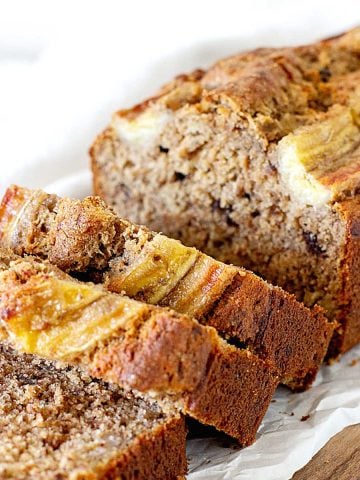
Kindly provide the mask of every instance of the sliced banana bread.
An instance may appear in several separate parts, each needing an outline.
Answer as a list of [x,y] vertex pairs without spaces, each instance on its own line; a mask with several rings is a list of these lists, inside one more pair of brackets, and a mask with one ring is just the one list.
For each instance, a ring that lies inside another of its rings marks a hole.
[[0,324],[9,343],[18,350],[47,358],[81,366],[92,376],[116,383],[124,387],[153,395],[159,400],[172,401],[172,406],[205,424],[211,425],[238,439],[243,446],[254,442],[256,432],[278,383],[278,375],[273,367],[250,352],[225,343],[213,328],[203,326],[195,320],[167,309],[148,305],[108,291],[101,286],[77,281],[55,267],[34,257],[11,259],[7,251],[0,251]]
[[360,298],[359,247],[360,215],[359,211],[360,161],[360,27],[343,35],[304,47],[256,50],[221,60],[208,70],[180,76],[161,90],[158,95],[131,109],[116,113],[110,126],[96,140],[91,150],[94,190],[123,216],[196,247],[220,260],[249,268],[293,293],[308,306],[319,303],[339,325],[331,345],[330,356],[336,356],[360,341]]
[[107,288],[115,292],[124,292],[131,297],[154,304],[169,306],[177,311],[197,318],[201,323],[213,326],[226,338],[238,345],[245,345],[260,356],[272,362],[278,369],[283,382],[298,390],[308,387],[314,378],[327,350],[333,329],[318,307],[311,311],[282,290],[272,286],[248,271],[218,262],[193,248],[186,247],[178,242],[121,219],[98,198],[90,197],[82,201],[63,199],[41,191],[12,186],[7,191],[0,207],[0,244],[11,248],[19,254],[35,254],[46,258],[67,272],[83,272],[88,279],[104,283]]
[[63,367],[31,355],[19,354],[7,346],[0,345],[0,479],[5,480],[91,480],[104,479],[149,480],[175,480],[186,473],[185,439],[186,435],[184,420],[178,413],[165,413],[155,401],[143,399],[119,388],[93,379],[74,367]]

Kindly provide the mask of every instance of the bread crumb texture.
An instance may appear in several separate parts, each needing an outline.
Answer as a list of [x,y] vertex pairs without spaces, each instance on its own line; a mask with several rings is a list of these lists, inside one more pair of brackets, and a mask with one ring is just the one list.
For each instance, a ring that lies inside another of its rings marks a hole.
[[[161,437],[160,430],[164,434],[173,421],[178,432],[177,453],[173,452],[173,464],[168,470],[169,476],[157,476],[155,467],[155,478],[176,478],[176,474],[185,473],[184,457],[180,459],[185,442],[184,429],[180,418],[164,413],[156,402],[138,397],[117,387],[95,380],[76,368],[61,366],[49,361],[45,361],[31,355],[17,354],[8,347],[0,346],[0,478],[17,480],[34,479],[44,480],[53,479],[148,478],[141,475],[142,465],[137,466],[139,477],[135,469],[129,473],[128,467],[132,462],[134,445],[137,449],[142,442],[151,448],[151,438]],[[157,462],[162,463],[164,459],[160,458]]]
[[[360,186],[360,27],[342,35],[310,45],[293,48],[259,49],[220,60],[208,70],[178,77],[155,96],[132,109],[116,112],[110,125],[96,140],[91,149],[94,191],[114,207],[121,216],[182,241],[185,245],[194,246],[223,262],[244,266],[293,293],[308,306],[318,304],[325,308],[329,318],[340,324],[332,349],[334,356],[360,341],[360,321],[357,302],[360,279],[353,266],[353,253],[358,244],[348,213],[350,206],[344,199],[357,199]],[[145,143],[138,139],[153,117],[153,128]]]

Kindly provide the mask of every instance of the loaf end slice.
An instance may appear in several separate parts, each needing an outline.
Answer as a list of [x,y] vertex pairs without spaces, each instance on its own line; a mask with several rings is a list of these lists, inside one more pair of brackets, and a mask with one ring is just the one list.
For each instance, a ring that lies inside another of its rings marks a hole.
[[108,127],[95,141],[91,149],[94,192],[115,208],[119,215],[175,238],[224,262],[244,266],[292,293],[309,307],[317,304],[324,308],[329,319],[340,324],[331,348],[331,355],[337,355],[353,344],[354,325],[359,325],[359,314],[349,312],[350,304],[356,305],[356,297],[344,303],[343,280],[352,270],[353,283],[358,282],[356,273],[348,263],[348,225],[339,205],[343,200],[358,197],[360,188],[360,27],[341,35],[301,47],[256,50],[222,59],[206,71],[195,75],[183,75],[160,91],[158,95],[132,108],[115,113]]
[[80,366],[94,376],[153,396],[162,401],[171,402],[172,407],[195,418],[201,422],[211,425],[238,439],[241,444],[247,445],[253,442],[260,422],[265,413],[278,382],[277,372],[272,366],[246,350],[242,350],[228,344],[220,338],[214,329],[203,326],[195,320],[167,309],[152,306],[106,291],[102,286],[77,281],[50,264],[38,260],[33,257],[8,261],[7,252],[2,252],[2,271],[0,275],[1,325],[7,336],[7,340],[18,350]]
[[114,292],[124,292],[131,297],[150,303],[168,307],[198,319],[201,323],[213,326],[227,339],[236,344],[246,347],[276,366],[283,382],[296,390],[301,390],[310,386],[326,353],[334,325],[327,321],[319,308],[309,309],[296,301],[295,297],[273,286],[246,270],[219,262],[195,249],[183,245],[179,242],[119,218],[105,203],[93,196],[80,201],[60,198],[41,191],[12,186],[7,190],[0,208],[0,243],[9,247],[19,254],[36,254],[48,259],[62,269],[105,284],[108,289]]
[[22,480],[93,479],[144,479],[175,480],[186,473],[185,437],[186,432],[183,418],[175,412],[165,412],[154,400],[141,398],[116,386],[97,381],[75,367],[64,367],[53,362],[30,355],[17,353],[8,346],[0,345],[0,478]]

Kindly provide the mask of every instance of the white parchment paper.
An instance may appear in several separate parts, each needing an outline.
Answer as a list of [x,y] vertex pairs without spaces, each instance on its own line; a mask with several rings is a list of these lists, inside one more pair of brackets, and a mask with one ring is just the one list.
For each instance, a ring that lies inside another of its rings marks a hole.
[[256,480],[289,480],[298,469],[304,466],[321,447],[334,435],[346,426],[360,422],[360,347],[357,347],[343,357],[339,363],[322,367],[315,384],[309,391],[299,394],[293,394],[281,386],[277,391],[259,430],[256,443],[245,449],[238,451],[220,446],[222,442],[215,439],[194,439],[189,441],[188,451],[190,458],[190,479],[214,480],[227,479]]
[[[236,443],[219,438],[195,438],[188,441],[188,455],[190,462],[188,480],[289,480],[295,472],[306,464],[313,456],[331,437],[349,425],[360,423],[360,345],[342,357],[341,361],[329,366],[323,366],[312,388],[304,393],[295,394],[283,387],[279,387],[258,432],[257,441],[250,447],[240,450]],[[91,193],[91,174],[85,170],[77,174],[57,181],[47,186],[45,190],[73,197],[81,197]]]

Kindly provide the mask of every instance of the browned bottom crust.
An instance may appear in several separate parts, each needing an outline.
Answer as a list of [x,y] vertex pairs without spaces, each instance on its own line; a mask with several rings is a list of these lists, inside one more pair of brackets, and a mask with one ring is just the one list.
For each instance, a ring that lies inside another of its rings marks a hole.
[[174,418],[174,419],[151,434],[136,439],[127,452],[115,459],[100,472],[96,478],[110,480],[147,480],[151,479],[158,480],[175,480],[187,472],[185,445],[186,430],[185,423],[183,418]]
[[246,272],[244,276],[238,274],[210,312],[206,315],[206,323],[214,327],[226,337],[237,343],[247,346],[262,358],[266,358],[279,368],[282,381],[296,390],[300,391],[309,387],[314,379],[326,352],[335,324],[328,323],[321,309],[313,308],[312,323],[304,323],[304,319],[308,319],[308,315],[294,297],[275,287],[270,288],[268,284],[260,281],[252,272]]

